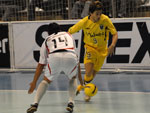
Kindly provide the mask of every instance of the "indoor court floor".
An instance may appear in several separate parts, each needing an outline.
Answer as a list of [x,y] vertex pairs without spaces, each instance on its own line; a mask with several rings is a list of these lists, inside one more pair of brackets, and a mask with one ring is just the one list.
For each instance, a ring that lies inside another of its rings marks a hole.
[[[96,96],[93,97],[90,102],[84,102],[84,93],[82,92],[76,97],[75,102],[74,112],[72,113],[149,113],[150,111],[150,73],[145,73],[147,74],[142,73],[138,74],[134,73],[135,74],[125,73],[121,73],[105,74],[102,73],[98,74],[96,79],[93,81],[97,86],[99,90]],[[24,73],[20,72],[12,73],[1,72],[0,75],[0,113],[26,113],[27,107],[28,109],[33,100],[36,91],[35,90],[33,94],[27,94],[27,91],[29,87],[29,83],[30,83],[33,77],[34,73],[30,73],[26,72]],[[66,109],[68,98],[68,94],[67,90],[68,84],[67,82],[63,82],[68,79],[63,74],[59,76],[61,76],[50,85],[46,93],[42,99],[39,106],[38,111],[34,113],[67,113]],[[38,83],[39,83],[42,78],[43,77],[41,77]]]

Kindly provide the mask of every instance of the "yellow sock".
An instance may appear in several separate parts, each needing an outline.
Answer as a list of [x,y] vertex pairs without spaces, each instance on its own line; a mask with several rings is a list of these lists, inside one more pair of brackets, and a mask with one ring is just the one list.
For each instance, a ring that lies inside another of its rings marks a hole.
[[84,77],[84,81],[87,83],[91,82],[93,79],[93,75],[89,76],[88,77],[85,73]]

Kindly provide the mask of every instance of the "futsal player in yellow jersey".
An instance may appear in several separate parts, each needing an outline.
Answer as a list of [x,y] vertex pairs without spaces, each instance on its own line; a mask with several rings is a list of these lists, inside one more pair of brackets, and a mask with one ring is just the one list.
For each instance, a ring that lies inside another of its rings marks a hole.
[[[97,1],[91,4],[89,8],[89,15],[82,19],[77,23],[70,28],[69,28],[68,32],[71,34],[75,33],[82,29],[84,33],[85,53],[84,60],[85,72],[84,79],[84,83],[88,83],[91,82],[96,75],[96,74],[101,68],[103,64],[106,57],[106,56],[111,55],[109,56],[113,55],[114,51],[114,48],[118,39],[118,35],[116,30],[114,26],[108,16],[102,14],[102,6],[101,2]],[[107,48],[107,43],[109,36],[109,31],[113,36],[111,45],[108,47]],[[79,85],[77,89],[77,93],[78,92],[84,87],[80,85]],[[89,101],[90,99],[90,97],[85,96],[85,101]]]

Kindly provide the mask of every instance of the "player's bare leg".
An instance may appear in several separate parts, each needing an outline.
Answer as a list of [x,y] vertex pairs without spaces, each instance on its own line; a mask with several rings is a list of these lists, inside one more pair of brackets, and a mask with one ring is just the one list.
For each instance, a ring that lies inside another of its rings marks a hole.
[[90,83],[93,79],[94,65],[93,63],[86,63],[85,66],[85,70],[84,81],[85,85],[86,83]]
[[[96,75],[97,71],[94,70],[94,64],[92,63],[86,63],[85,66],[85,72],[86,70],[84,77],[84,84],[90,83],[94,78]],[[85,95],[84,100],[87,102],[89,102],[91,98],[90,96]]]

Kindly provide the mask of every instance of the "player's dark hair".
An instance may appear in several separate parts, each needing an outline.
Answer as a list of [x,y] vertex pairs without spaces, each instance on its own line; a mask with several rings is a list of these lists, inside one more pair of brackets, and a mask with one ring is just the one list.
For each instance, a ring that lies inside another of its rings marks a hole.
[[60,27],[61,26],[56,23],[54,21],[52,24],[51,22],[48,26],[48,34],[50,35],[54,33],[56,34],[61,31]]
[[103,6],[101,2],[100,1],[96,1],[91,3],[89,8],[89,12],[92,13],[97,10],[102,10],[103,8]]

